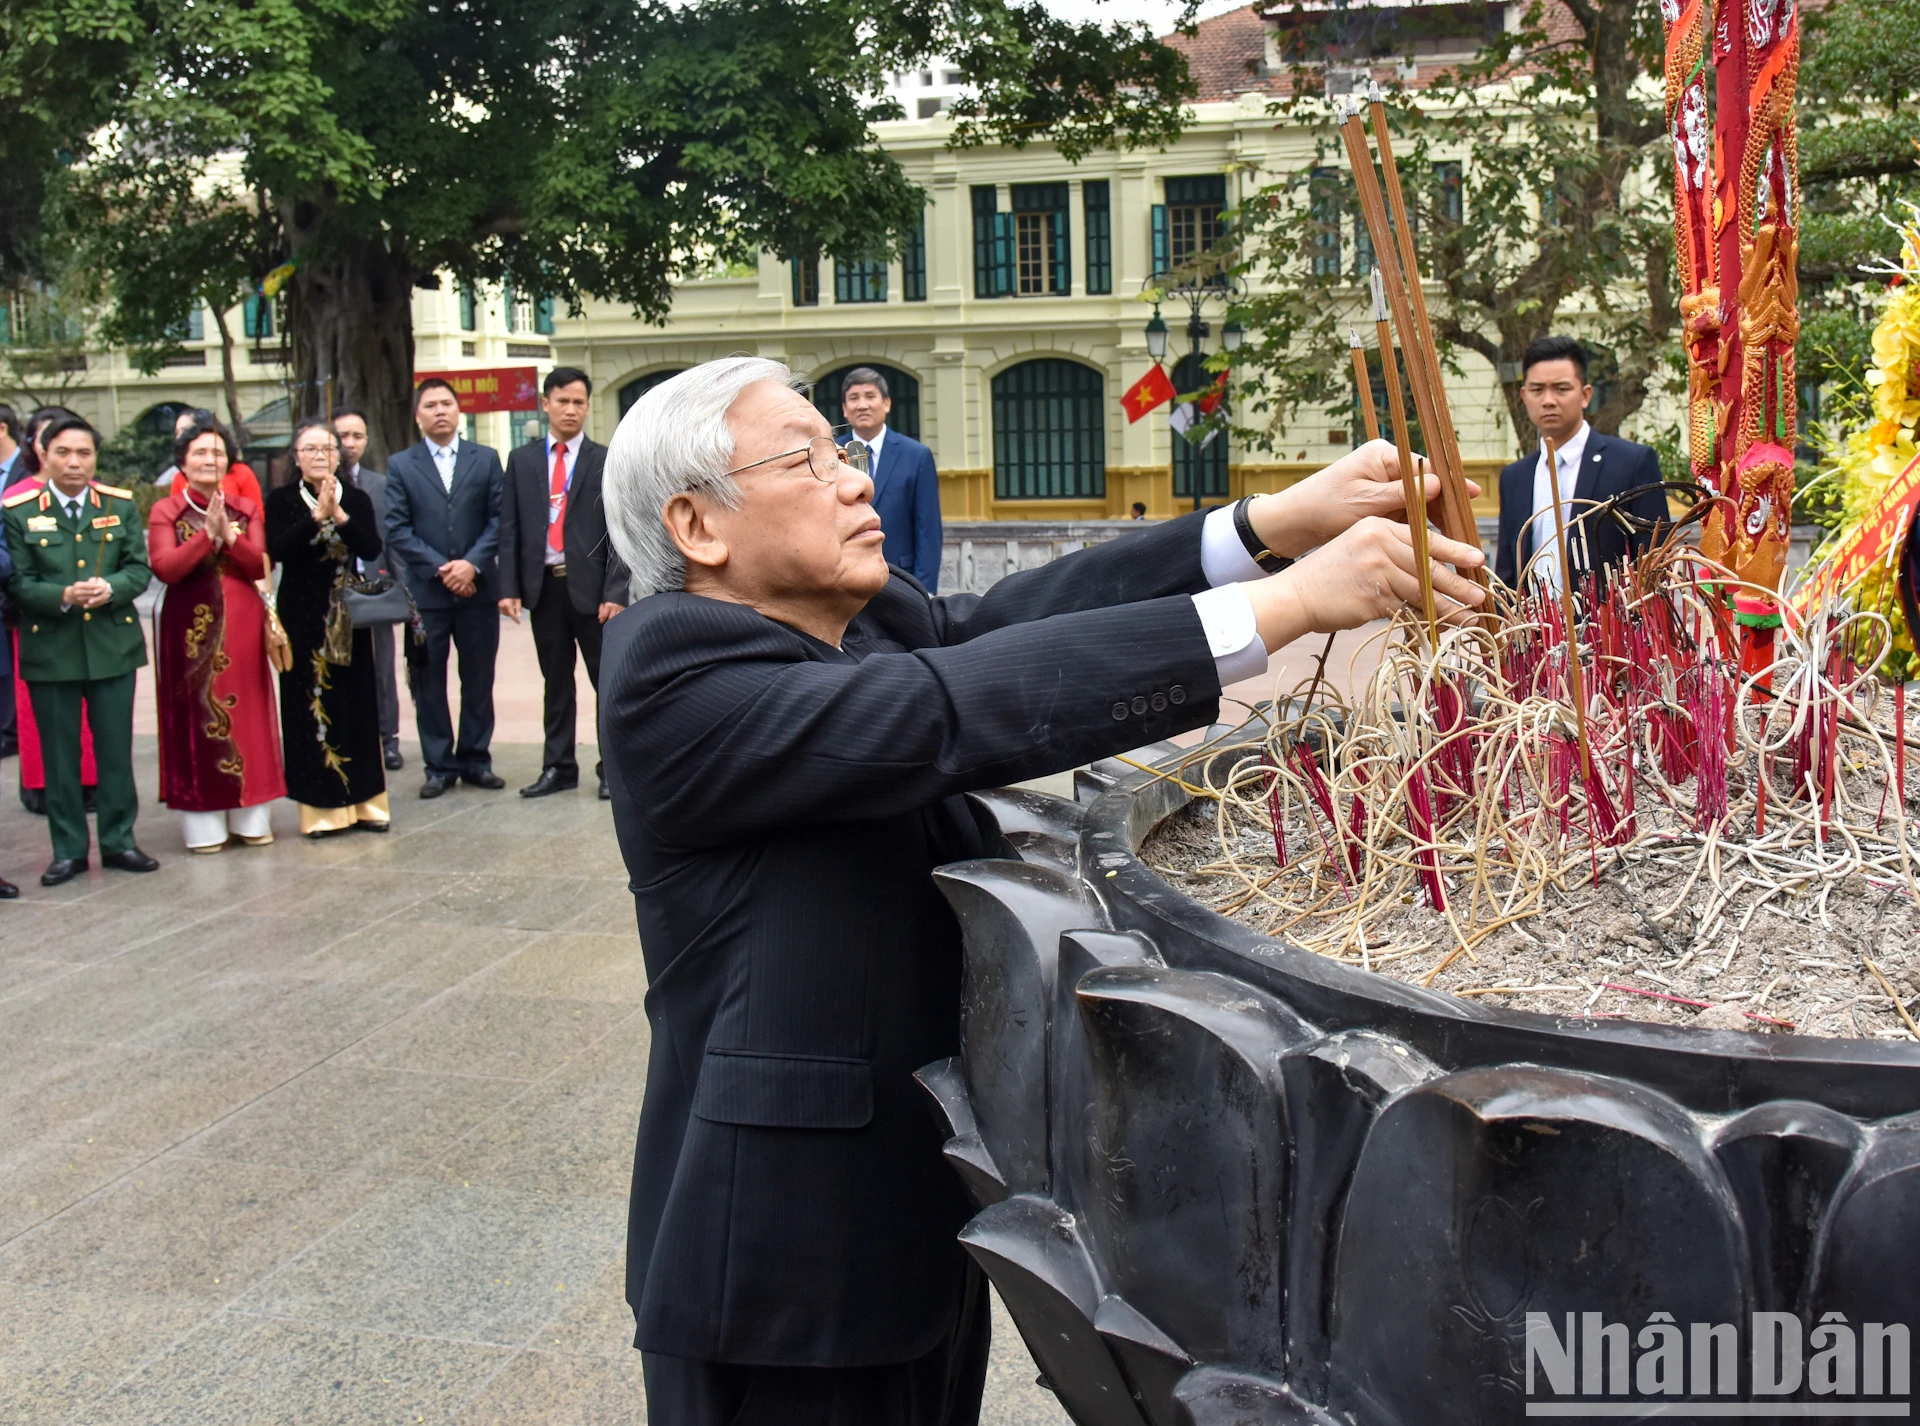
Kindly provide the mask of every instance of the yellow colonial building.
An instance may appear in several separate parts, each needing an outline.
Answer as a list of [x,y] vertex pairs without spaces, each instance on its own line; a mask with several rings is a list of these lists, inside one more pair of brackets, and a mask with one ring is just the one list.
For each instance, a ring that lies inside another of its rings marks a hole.
[[[651,384],[701,361],[738,352],[779,358],[816,383],[816,400],[835,417],[840,379],[855,364],[879,367],[893,385],[894,425],[931,445],[942,477],[942,507],[948,521],[1079,521],[1124,518],[1137,501],[1158,518],[1193,504],[1276,487],[1348,449],[1359,434],[1343,419],[1296,412],[1278,452],[1239,451],[1223,435],[1199,451],[1169,429],[1167,406],[1130,425],[1119,397],[1150,365],[1143,288],[1218,233],[1222,211],[1256,188],[1314,161],[1312,138],[1266,112],[1278,79],[1268,63],[1268,22],[1252,6],[1206,21],[1188,51],[1202,93],[1180,138],[1163,151],[1095,154],[1075,166],[1041,142],[1024,149],[950,149],[949,76],[894,76],[909,118],[875,126],[878,139],[929,197],[923,220],[897,261],[856,265],[765,253],[754,270],[717,273],[680,284],[665,325],[648,325],[617,305],[593,303],[576,316],[498,289],[469,294],[449,283],[413,294],[417,370],[570,364],[591,373],[597,393],[590,434],[608,440],[623,411]],[[224,409],[218,327],[210,318],[190,326],[185,350],[157,375],[136,374],[118,353],[93,354],[64,399],[110,431],[138,418],[164,420],[163,402]],[[236,382],[256,439],[287,431],[286,363],[271,309],[257,302],[231,315]],[[1495,373],[1465,353],[1449,389],[1469,471],[1488,492],[1482,513],[1493,513],[1491,473],[1515,451]],[[1172,331],[1168,368],[1182,391],[1205,384],[1189,352],[1185,304],[1162,311]],[[540,429],[532,412],[483,415],[472,421],[473,437],[504,449]],[[1356,310],[1364,294],[1351,217],[1333,261],[1353,273]],[[1206,354],[1221,349],[1223,294],[1208,301]]]

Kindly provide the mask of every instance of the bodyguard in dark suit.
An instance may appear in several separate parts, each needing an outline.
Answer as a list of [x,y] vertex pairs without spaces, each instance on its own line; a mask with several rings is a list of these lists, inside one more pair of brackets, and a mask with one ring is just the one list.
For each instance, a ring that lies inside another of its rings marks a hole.
[[[432,377],[415,389],[414,414],[424,440],[390,457],[387,474],[385,525],[390,555],[400,562],[426,633],[425,658],[410,662],[411,682],[426,773],[420,796],[438,798],[457,780],[496,791],[506,784],[491,769],[490,741],[494,725],[493,682],[499,635],[496,560],[503,478],[499,456],[490,448],[465,442],[458,435],[461,415],[457,396],[448,382]],[[457,649],[462,708],[456,744],[447,693],[448,663]]]
[[[500,525],[500,612],[518,622],[523,607],[527,612],[544,686],[543,772],[520,795],[534,797],[577,787],[575,651],[583,658],[591,685],[598,690],[602,625],[627,604],[627,573],[609,546],[601,490],[606,448],[583,434],[591,396],[591,378],[575,368],[557,367],[544,378],[542,399],[549,433],[512,451],[507,461]],[[599,796],[609,797],[603,774],[599,776]]]
[[887,562],[912,574],[928,593],[936,593],[942,553],[942,524],[938,488],[938,475],[930,448],[886,425],[892,406],[884,376],[870,367],[859,367],[847,373],[842,390],[842,411],[855,436],[868,445],[870,475],[874,486],[873,509],[880,518],[886,539],[885,552]]
[[[1650,549],[1659,536],[1655,525],[1669,517],[1657,453],[1651,448],[1591,430],[1584,417],[1592,398],[1585,349],[1573,338],[1551,337],[1535,341],[1524,355],[1522,397],[1542,439],[1538,452],[1506,466],[1500,475],[1500,520],[1494,572],[1509,586],[1517,588],[1521,574],[1540,552],[1532,577],[1557,590],[1559,583],[1555,523],[1546,464],[1546,439],[1553,439],[1558,451],[1560,492],[1575,590],[1585,573],[1607,570]],[[1629,491],[1639,492],[1622,504],[1626,512],[1647,524],[1629,529],[1620,521],[1594,513],[1597,504]]]
[[[1064,769],[1212,721],[1223,682],[1264,670],[1267,651],[1311,630],[1349,627],[1398,609],[1419,590],[1407,526],[1381,517],[1401,505],[1393,447],[1376,442],[1291,490],[1142,531],[999,582],[987,595],[933,599],[907,572],[886,566],[862,447],[842,448],[778,362],[734,357],[689,370],[648,392],[625,417],[608,454],[606,495],[611,535],[644,597],[609,623],[603,661],[601,740],[649,978],[650,1060],[635,1161],[627,1271],[652,1420],[679,1425],[963,1426],[977,1420],[987,1352],[986,1294],[954,1238],[970,1212],[912,1072],[959,1049],[960,932],[930,873],[940,863],[1007,851],[959,794]],[[1436,570],[1446,610],[1481,597],[1463,577]],[[1435,537],[1433,559],[1477,566],[1480,552]]]

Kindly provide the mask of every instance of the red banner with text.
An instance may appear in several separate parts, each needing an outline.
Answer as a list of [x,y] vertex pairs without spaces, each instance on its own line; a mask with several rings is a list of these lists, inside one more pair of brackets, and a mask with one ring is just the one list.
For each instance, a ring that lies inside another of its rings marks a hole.
[[539,409],[538,388],[538,368],[531,366],[516,366],[415,372],[414,387],[431,377],[450,382],[459,399],[462,412],[469,414],[500,412],[530,411]]

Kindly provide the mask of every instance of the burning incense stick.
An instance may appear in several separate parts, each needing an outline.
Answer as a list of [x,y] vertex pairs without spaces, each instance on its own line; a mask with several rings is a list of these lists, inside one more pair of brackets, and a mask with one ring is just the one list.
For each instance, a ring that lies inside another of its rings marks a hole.
[[[1420,359],[1417,349],[1420,341],[1398,256],[1397,245],[1358,111],[1344,105],[1341,129],[1353,170],[1362,213],[1374,246],[1375,271],[1381,278],[1401,348],[1408,353],[1406,376],[1429,451],[1433,455],[1435,434],[1442,430],[1429,377],[1429,363]],[[1447,536],[1471,546],[1479,544],[1477,526],[1463,488],[1449,483],[1444,465],[1441,470],[1441,526]],[[1485,588],[1492,587],[1484,566],[1463,572]],[[1403,212],[1398,219],[1403,227],[1407,221]],[[1490,608],[1485,617],[1494,618]]]
[[1570,690],[1574,704],[1576,731],[1583,782],[1590,788],[1595,780],[1587,729],[1584,684],[1571,585],[1571,567],[1569,562],[1565,515],[1557,466],[1558,446],[1549,436],[1545,440],[1549,470],[1550,492],[1553,504],[1557,556],[1559,564],[1559,594],[1565,626]]
[[1367,441],[1380,440],[1380,431],[1376,409],[1372,397],[1370,376],[1367,370],[1364,347],[1359,333],[1355,330],[1350,329],[1351,353],[1360,405],[1364,421],[1364,429]]
[[1370,117],[1379,158],[1387,208],[1392,220],[1401,268],[1407,284],[1414,329],[1403,349],[1411,342],[1415,350],[1409,357],[1424,363],[1431,391],[1435,427],[1427,436],[1427,444],[1440,469],[1443,486],[1471,525],[1471,499],[1466,493],[1457,435],[1452,421],[1412,237],[1412,229],[1391,144],[1383,96],[1377,83],[1369,84]]
[[1416,471],[1400,386],[1399,372],[1378,268],[1373,275],[1373,316],[1378,337],[1392,429],[1397,452],[1422,599],[1422,607],[1431,646],[1437,648],[1439,640],[1428,551],[1427,514],[1424,473]]

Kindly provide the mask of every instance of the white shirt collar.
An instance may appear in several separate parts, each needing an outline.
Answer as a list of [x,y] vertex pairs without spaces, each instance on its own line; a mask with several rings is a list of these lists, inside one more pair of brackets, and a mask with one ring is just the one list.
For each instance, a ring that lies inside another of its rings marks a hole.
[[443,453],[448,459],[456,459],[461,441],[457,431],[450,441],[444,446],[434,442],[431,438],[427,438],[427,445],[437,461]]
[[870,459],[874,464],[878,463],[883,443],[888,433],[888,429],[884,423],[871,440],[867,440],[854,433],[852,438],[863,440],[870,450]]
[[[1570,471],[1577,473],[1580,463],[1583,458],[1591,428],[1584,419],[1577,431],[1565,442],[1558,446],[1563,472]],[[1542,438],[1539,445],[1539,466],[1544,471],[1546,451],[1546,440]],[[1563,499],[1571,498],[1572,490],[1562,490]]]
[[584,434],[582,431],[566,441],[556,441],[549,432],[546,438],[547,457],[550,462],[556,450],[565,450],[570,465],[576,456]]

